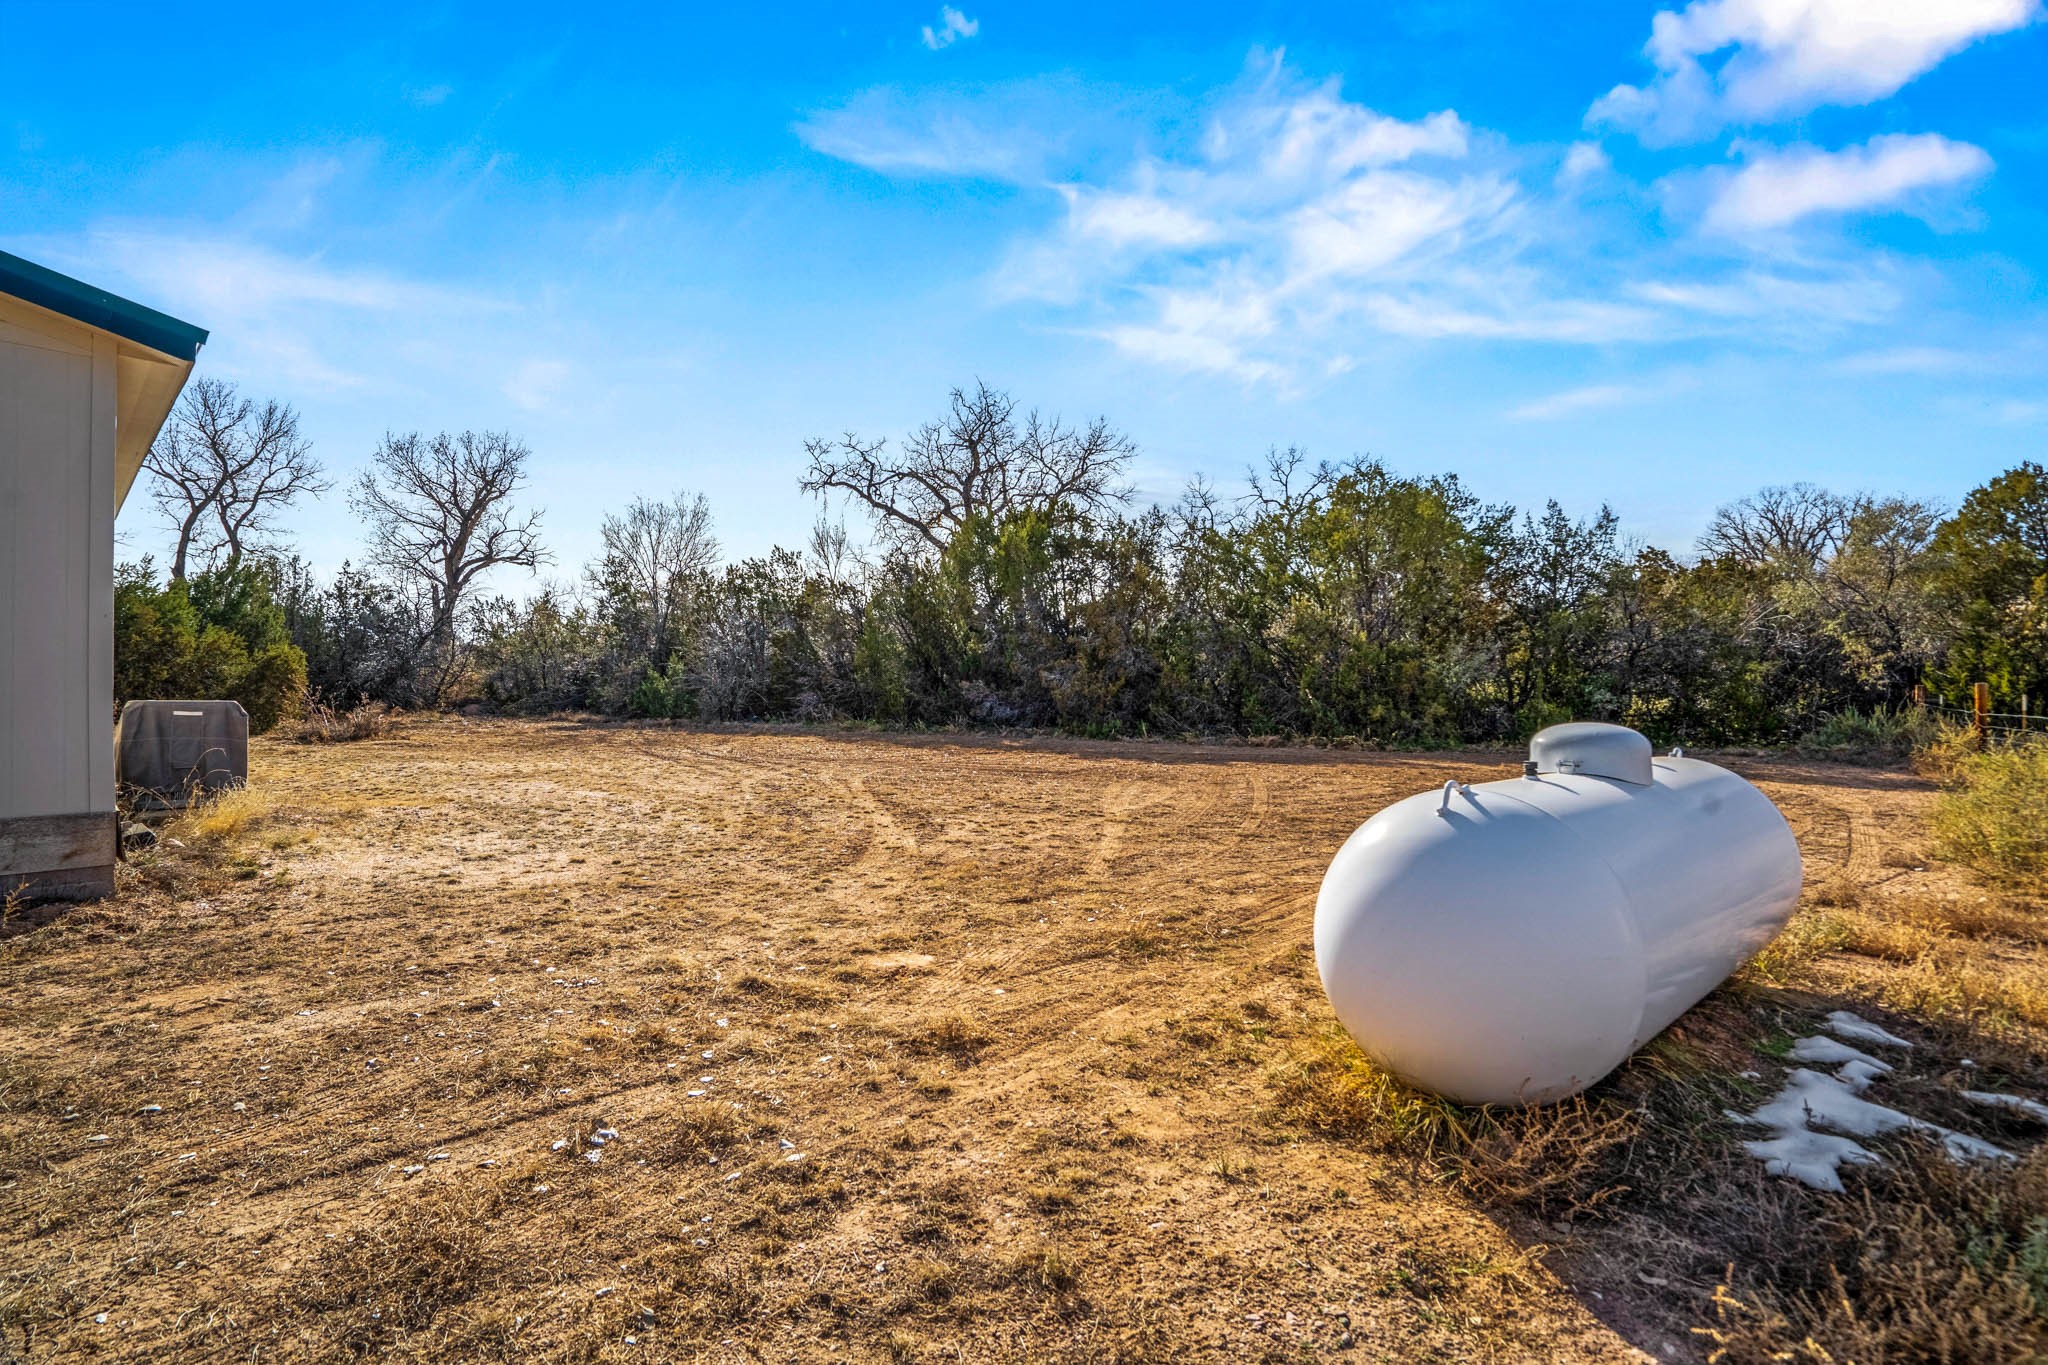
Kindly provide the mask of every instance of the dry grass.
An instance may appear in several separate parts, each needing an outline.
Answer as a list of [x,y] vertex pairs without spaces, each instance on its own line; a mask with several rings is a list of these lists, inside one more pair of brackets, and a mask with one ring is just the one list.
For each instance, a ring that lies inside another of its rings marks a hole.
[[270,793],[244,786],[197,797],[190,805],[175,814],[164,828],[169,836],[223,850],[253,833],[275,806]]
[[395,731],[397,721],[394,713],[382,703],[364,703],[352,708],[333,709],[309,698],[304,704],[302,717],[293,724],[286,733],[293,741],[304,744],[328,744],[345,743],[385,737]]
[[2048,742],[2026,742],[1963,757],[1948,764],[1947,787],[1934,809],[1932,825],[1938,852],[1946,858],[1965,865],[1998,884],[2026,891],[2048,891]]
[[1733,1273],[1716,1288],[1714,1321],[1698,1330],[1714,1361],[1781,1361],[1812,1365],[1889,1361],[1993,1362],[2039,1359],[2048,1340],[2048,1154],[2037,1150],[2019,1162],[1958,1165],[1923,1143],[1898,1152],[1857,1197],[1836,1200],[1817,1218],[1804,1208],[1773,1221],[1771,1242],[1781,1263],[1772,1279]]
[[[1720,1111],[1756,1103],[1784,1045],[1831,1007],[1864,1009],[1922,1041],[1898,1086],[1944,1124],[1977,1122],[1951,1094],[1962,1056],[1995,1088],[2038,1087],[2044,939],[2028,906],[1922,862],[1928,790],[1893,773],[1793,765],[1759,770],[1805,845],[1813,894],[1792,927],[1745,975],[1582,1102],[1542,1111],[1467,1111],[1407,1091],[1372,1067],[1330,1022],[1307,941],[1315,888],[1334,846],[1380,804],[1491,760],[952,741],[414,720],[399,743],[321,749],[259,741],[252,789],[176,818],[163,845],[123,869],[123,898],[0,940],[0,1243],[0,1342],[27,1359],[143,1358],[1157,1360],[1705,1358],[1720,1331],[1731,1360],[1760,1358],[1828,1325],[1830,1275],[1897,1360],[1974,1315],[2011,1334],[2009,1276],[2036,1254],[2017,1212],[1965,1247],[1968,1281],[1935,1237],[1939,1211],[2024,1210],[2031,1189],[1864,1183],[1844,1202],[1764,1179]],[[1919,1217],[1921,1272],[1859,1266],[1850,1231]],[[1909,1308],[1909,1285],[1941,1294],[1941,1314]],[[2024,1128],[1999,1118],[1984,1132],[2024,1147]]]

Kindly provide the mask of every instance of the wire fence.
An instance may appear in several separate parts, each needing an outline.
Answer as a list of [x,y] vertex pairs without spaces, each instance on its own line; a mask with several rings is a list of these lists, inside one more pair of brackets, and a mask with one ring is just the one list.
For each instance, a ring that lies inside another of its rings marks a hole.
[[2027,708],[2017,712],[1979,711],[1973,706],[1950,705],[1945,698],[1930,698],[1919,702],[1921,709],[1976,729],[1985,736],[2031,736],[2037,738],[2048,738],[2048,725],[2040,714]]

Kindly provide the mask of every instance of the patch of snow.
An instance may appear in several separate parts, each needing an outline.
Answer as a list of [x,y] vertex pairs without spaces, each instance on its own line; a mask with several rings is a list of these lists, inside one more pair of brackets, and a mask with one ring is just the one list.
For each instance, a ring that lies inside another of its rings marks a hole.
[[[1792,1069],[1782,1090],[1750,1114],[1723,1111],[1733,1121],[1772,1128],[1773,1137],[1744,1143],[1745,1150],[1765,1163],[1768,1174],[1790,1177],[1818,1190],[1843,1192],[1840,1168],[1845,1164],[1877,1164],[1881,1159],[1853,1139],[1910,1130],[1938,1138],[1952,1161],[2011,1159],[2011,1154],[1991,1144],[1862,1098],[1862,1093],[1893,1067],[1834,1040],[1815,1036],[1796,1041],[1789,1054],[1793,1059],[1840,1065],[1833,1076],[1804,1067]],[[1908,1043],[1843,1011],[1828,1016],[1828,1026],[1838,1033],[1864,1041],[1907,1047]]]
[[1982,1106],[2008,1109],[2040,1123],[2048,1124],[2048,1105],[2016,1095],[1992,1092],[1964,1091],[1961,1096],[1966,1100]]
[[1847,1011],[1834,1011],[1827,1016],[1825,1022],[1827,1028],[1841,1037],[1860,1042],[1911,1049],[1911,1043]]
[[1816,1036],[1798,1039],[1786,1054],[1793,1060],[1810,1064],[1829,1066],[1852,1062],[1870,1063],[1883,1073],[1892,1070],[1891,1066],[1855,1048],[1831,1038]]

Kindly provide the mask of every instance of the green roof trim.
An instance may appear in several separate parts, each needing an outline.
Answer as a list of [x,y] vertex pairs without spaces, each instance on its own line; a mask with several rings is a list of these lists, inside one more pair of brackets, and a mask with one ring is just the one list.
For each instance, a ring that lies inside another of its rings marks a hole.
[[0,250],[0,291],[185,362],[192,362],[209,335],[208,331]]

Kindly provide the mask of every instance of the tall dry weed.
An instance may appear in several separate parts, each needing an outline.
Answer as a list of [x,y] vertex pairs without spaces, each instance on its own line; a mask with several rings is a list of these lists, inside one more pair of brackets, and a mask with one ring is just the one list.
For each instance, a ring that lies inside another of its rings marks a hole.
[[1946,789],[1937,800],[1932,822],[1939,855],[1967,866],[1989,880],[2019,889],[2037,890],[2048,886],[2048,743],[2031,742],[1993,748],[1952,763]]

